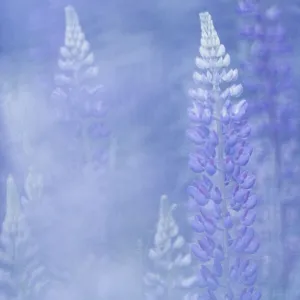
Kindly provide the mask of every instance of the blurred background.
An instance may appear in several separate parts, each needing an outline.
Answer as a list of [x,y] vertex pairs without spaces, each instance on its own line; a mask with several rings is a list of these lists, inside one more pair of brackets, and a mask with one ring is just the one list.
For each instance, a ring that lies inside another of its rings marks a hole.
[[[140,299],[136,290],[140,269],[138,257],[140,243],[145,254],[153,243],[157,220],[161,194],[167,194],[171,202],[177,205],[174,214],[184,236],[188,241],[193,234],[187,224],[186,201],[186,188],[193,175],[189,173],[187,162],[189,146],[185,136],[187,125],[186,111],[189,104],[188,90],[193,86],[192,75],[200,41],[199,12],[210,11],[220,38],[231,57],[232,67],[239,67],[243,64],[244,50],[239,34],[240,19],[237,10],[237,0],[191,0],[187,1],[171,0],[136,1],[106,0],[1,0],[0,5],[0,96],[2,109],[0,150],[1,160],[1,215],[3,220],[5,209],[6,181],[8,174],[13,174],[19,193],[28,199],[28,192],[24,187],[30,170],[34,169],[44,177],[44,195],[29,213],[32,226],[45,259],[56,274],[67,272],[73,285],[59,291],[59,296],[65,299],[98,298],[99,281],[106,299],[120,299],[125,292],[127,299]],[[94,192],[97,184],[92,181],[90,173],[81,171],[79,175],[67,166],[70,156],[62,153],[71,142],[68,128],[57,138],[54,133],[60,129],[54,124],[52,95],[56,88],[54,77],[58,70],[59,48],[65,44],[65,7],[69,5],[73,6],[77,13],[86,39],[90,44],[98,68],[97,81],[102,86],[98,96],[107,108],[105,123],[110,133],[107,150],[110,172],[104,174],[106,185],[101,192]],[[282,282],[290,290],[297,286],[295,281],[300,271],[299,257],[300,239],[298,232],[300,221],[299,192],[298,178],[282,192],[289,197],[281,202],[282,223],[285,237],[284,245],[290,252]],[[296,0],[276,1],[262,1],[265,8],[278,3],[281,13],[281,22],[285,28],[292,51],[288,58],[292,68],[293,83],[297,83],[300,76],[300,38],[298,31],[300,4]],[[266,196],[270,186],[268,177],[273,171],[269,163],[252,164],[258,175],[258,188],[264,199],[260,220],[262,231],[273,229],[266,213],[273,200]],[[299,156],[297,148],[300,141],[297,115],[293,135],[293,145],[282,153],[297,168]],[[292,107],[297,107],[300,90],[298,84],[292,86]],[[245,88],[245,96],[250,102],[252,93]],[[296,294],[288,300],[298,299]],[[265,150],[269,146],[260,146]],[[68,177],[72,172],[75,177]]]

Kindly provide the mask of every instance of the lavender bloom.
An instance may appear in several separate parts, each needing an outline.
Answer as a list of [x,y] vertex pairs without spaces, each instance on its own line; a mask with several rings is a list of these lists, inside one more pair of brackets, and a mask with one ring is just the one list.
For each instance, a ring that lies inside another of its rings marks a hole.
[[67,6],[65,9],[66,22],[65,41],[64,46],[60,48],[60,57],[58,62],[59,72],[55,77],[56,88],[52,95],[52,101],[56,109],[57,120],[70,138],[66,146],[69,151],[68,157],[71,153],[75,156],[73,162],[92,163],[97,167],[103,167],[106,161],[107,155],[104,149],[106,147],[108,131],[105,125],[106,108],[99,94],[103,87],[97,83],[99,71],[94,64],[94,54],[90,51],[90,46],[81,27],[77,13],[73,7]]
[[[196,208],[197,214],[191,223],[195,231],[200,235],[196,243],[192,245],[192,251],[202,264],[199,273],[199,285],[207,290],[202,299],[229,299],[256,300],[261,299],[261,294],[255,287],[258,271],[258,266],[254,258],[260,244],[253,227],[256,217],[255,207],[258,201],[254,192],[255,176],[245,168],[252,154],[252,148],[248,141],[251,130],[247,123],[246,114],[248,104],[246,100],[236,100],[242,93],[243,87],[239,84],[231,84],[238,79],[238,71],[234,69],[228,69],[230,62],[230,57],[226,52],[225,47],[221,44],[209,13],[200,13],[201,29],[202,33],[201,37],[200,56],[195,59],[199,71],[194,73],[194,80],[198,84],[198,88],[189,92],[193,100],[192,105],[188,110],[190,125],[187,134],[195,146],[190,156],[189,167],[198,175],[188,189],[189,200]],[[231,83],[230,87],[224,88],[227,83]]]
[[0,239],[1,269],[0,267],[1,279],[1,289],[0,293],[7,299],[15,299],[16,296],[19,299],[39,299],[49,292],[51,287],[50,275],[41,261],[39,254],[39,250],[33,237],[25,215],[21,206],[20,199],[14,180],[9,174],[7,181],[6,212],[2,228]]
[[70,106],[66,107],[66,111],[62,111],[62,107],[58,113],[62,113],[61,118],[68,119],[79,117],[84,114],[90,116],[90,115],[101,116],[104,112],[102,107],[103,103],[99,99],[83,98],[83,96],[92,95],[96,93],[102,86],[95,83],[95,79],[97,78],[99,72],[97,67],[94,64],[94,55],[90,50],[90,45],[86,40],[80,24],[78,16],[74,8],[68,5],[65,9],[66,22],[65,41],[64,46],[60,48],[60,57],[58,63],[60,73],[55,76],[55,80],[57,87],[54,93],[67,98],[66,103]]
[[[292,82],[291,69],[288,61],[291,50],[287,41],[287,37],[284,29],[280,21],[280,11],[278,7],[274,6],[270,7],[264,12],[257,3],[253,4],[254,0],[250,1],[243,0],[239,2],[240,12],[243,20],[241,31],[242,35],[250,45],[250,49],[245,66],[245,74],[252,77],[252,79],[247,87],[252,93],[255,93],[255,101],[249,105],[252,113],[262,113],[267,115],[269,123],[259,130],[257,134],[271,137],[277,143],[286,141],[294,135],[296,127],[293,118],[290,116],[295,116],[294,106],[291,105],[291,92]],[[279,145],[274,146],[279,147]]]
[[[269,221],[271,225],[271,239],[269,243],[269,254],[272,258],[271,268],[266,279],[269,284],[269,289],[271,294],[284,292],[277,290],[282,288],[288,277],[285,270],[288,264],[281,262],[291,255],[282,246],[286,244],[284,240],[287,235],[284,213],[286,204],[296,202],[299,194],[297,181],[299,177],[297,165],[299,148],[296,140],[299,123],[299,103],[294,100],[292,76],[290,67],[291,51],[285,30],[280,20],[281,10],[275,5],[264,10],[256,0],[240,0],[239,5],[239,12],[242,17],[243,26],[241,30],[248,44],[249,51],[245,70],[249,84],[248,89],[254,96],[256,100],[249,105],[253,126],[254,135],[259,146],[263,149],[257,159],[262,171],[256,175],[265,182],[264,190],[259,192],[265,194],[265,199],[271,199],[264,210],[268,210],[270,216]],[[245,27],[253,29],[245,34]],[[268,164],[264,168],[262,164]]]
[[[250,80],[250,91],[254,94],[257,101],[253,101],[250,106],[251,116],[255,121],[256,124],[264,120],[263,124],[255,127],[255,136],[268,141],[269,146],[262,154],[260,159],[265,160],[266,156],[270,156],[270,152],[274,152],[274,167],[276,176],[273,181],[273,185],[278,189],[283,189],[287,182],[287,177],[291,182],[295,176],[295,155],[292,154],[293,159],[289,161],[285,158],[285,153],[289,152],[289,157],[291,157],[291,152],[296,152],[293,145],[295,138],[297,135],[299,108],[298,101],[294,101],[293,96],[293,92],[291,68],[289,62],[291,50],[287,41],[287,37],[284,29],[280,21],[280,11],[278,7],[273,6],[264,11],[257,4],[255,8],[249,9],[246,15],[244,7],[251,1],[242,0],[240,3],[241,12],[244,22],[244,27],[248,24],[252,24],[252,34],[244,35],[248,39],[250,51],[247,60],[246,68],[245,72]],[[282,193],[281,196],[287,198],[287,193]],[[285,202],[293,199],[283,199]]]
[[146,299],[152,300],[165,299],[185,299],[189,299],[189,294],[186,294],[186,289],[191,291],[194,285],[195,285],[196,277],[191,274],[191,268],[192,262],[191,255],[188,250],[187,244],[183,236],[179,235],[179,229],[173,216],[173,211],[176,206],[174,204],[170,205],[166,195],[162,195],[160,202],[160,209],[158,222],[154,240],[154,247],[149,250],[149,258],[152,263],[152,267],[151,271],[146,273],[144,280],[146,287]]

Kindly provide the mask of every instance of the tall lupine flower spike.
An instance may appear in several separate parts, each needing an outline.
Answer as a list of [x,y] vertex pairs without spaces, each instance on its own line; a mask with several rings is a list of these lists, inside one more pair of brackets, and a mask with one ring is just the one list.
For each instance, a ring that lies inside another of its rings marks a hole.
[[[30,245],[28,243],[28,239],[23,239],[29,246],[33,243],[34,247],[38,245],[37,240],[40,235],[47,236],[47,232],[43,226],[34,226],[34,224],[39,224],[39,220],[35,221],[36,217],[41,215],[41,209],[43,210],[48,209],[44,206],[45,207],[41,207],[46,204],[44,200],[45,188],[43,175],[39,172],[31,165],[25,180],[24,189],[26,193],[27,197],[21,197],[22,209],[22,218],[24,221],[24,225],[26,225],[27,238],[30,239]],[[60,285],[68,280],[69,280],[70,274],[64,269],[58,269],[52,264],[50,265],[45,266],[45,272],[47,268],[47,275],[53,283]],[[36,252],[40,252],[39,247],[36,247]],[[37,256],[37,253],[34,254]]]
[[[246,72],[248,76],[252,74],[251,91],[255,93],[258,99],[249,105],[252,113],[262,113],[266,114],[269,120],[269,124],[260,129],[259,135],[272,137],[276,152],[280,152],[276,143],[279,138],[286,142],[295,132],[295,128],[293,121],[294,112],[290,97],[292,84],[291,79],[291,69],[288,60],[291,50],[287,40],[286,32],[280,21],[280,11],[278,7],[274,5],[264,11],[257,3],[248,10],[242,10],[247,3],[253,1],[240,0],[240,13],[242,17],[242,25],[241,32],[245,39],[250,43],[248,48],[250,49],[246,62]],[[245,34],[245,27],[250,28],[251,26],[252,30]],[[279,153],[276,158],[278,160],[277,164],[281,163]]]
[[[247,103],[245,99],[237,100],[242,93],[242,85],[232,83],[238,79],[238,71],[234,69],[228,69],[230,62],[230,57],[226,52],[225,47],[221,44],[209,12],[200,13],[201,35],[200,56],[195,59],[198,70],[193,77],[199,87],[191,91],[192,105],[188,110],[190,127],[186,133],[195,146],[190,156],[189,163],[190,169],[198,175],[188,189],[189,200],[196,209],[197,213],[191,222],[194,229],[199,235],[199,239],[192,246],[192,251],[201,263],[199,274],[199,283],[206,290],[201,299],[206,300],[221,299],[259,300],[262,294],[256,289],[255,285],[258,274],[258,265],[255,259],[255,254],[259,248],[259,240],[253,228],[256,216],[255,208],[257,204],[257,199],[253,189],[255,182],[255,176],[245,168],[253,152],[248,140],[251,131],[246,118]],[[228,88],[223,88],[227,84],[231,84]]]
[[[80,108],[87,113],[102,113],[102,103],[98,98],[98,101],[89,99],[80,99],[76,93],[84,91],[92,95],[102,88],[102,85],[97,84],[95,81],[99,72],[98,68],[94,64],[94,54],[91,52],[89,43],[86,39],[80,24],[78,15],[73,7],[67,6],[65,9],[66,25],[64,46],[60,47],[60,57],[58,62],[58,66],[61,72],[55,76],[55,81],[58,88],[53,92],[68,97],[70,92],[74,98],[69,99],[71,105],[74,105],[74,109],[73,113],[82,113],[77,110]],[[62,116],[67,118],[67,115]]]
[[55,82],[57,86],[52,95],[52,100],[56,102],[57,114],[58,121],[65,125],[68,135],[78,142],[77,146],[68,143],[70,148],[75,152],[81,150],[80,158],[85,162],[94,162],[97,166],[103,167],[107,155],[104,150],[105,146],[100,144],[106,144],[108,133],[107,129],[104,124],[104,120],[106,113],[106,109],[99,93],[103,89],[101,85],[97,83],[99,71],[94,62],[94,54],[90,49],[90,45],[86,38],[80,24],[78,15],[73,7],[67,6],[65,10],[66,23],[65,40],[64,46],[60,47],[60,57],[58,62],[59,72],[55,77]]
[[1,278],[0,282],[1,288],[1,292],[6,299],[15,299],[15,298],[27,300],[39,299],[45,295],[50,290],[51,284],[46,269],[40,262],[37,244],[33,240],[32,236],[20,203],[20,199],[13,177],[9,175],[7,182],[6,211],[0,238],[1,247],[0,248],[1,257],[0,262],[0,268]]
[[167,196],[163,195],[160,202],[160,209],[158,222],[154,240],[154,247],[149,250],[149,258],[152,263],[153,269],[145,275],[144,280],[146,287],[146,299],[171,299],[169,300],[183,299],[185,293],[184,289],[190,289],[195,283],[195,277],[190,274],[192,262],[190,253],[189,253],[185,239],[179,233],[179,229],[173,216],[173,211],[176,206],[174,204],[170,206]]
[[257,158],[257,163],[261,166],[257,175],[266,183],[258,191],[265,195],[263,199],[269,199],[263,210],[268,211],[270,228],[269,255],[271,257],[269,275],[265,280],[269,283],[269,290],[272,295],[277,294],[278,299],[282,299],[283,288],[288,277],[285,271],[289,271],[289,264],[282,260],[290,261],[290,257],[285,239],[288,235],[285,223],[285,204],[289,203],[298,202],[298,184],[299,172],[297,166],[299,148],[297,139],[299,123],[299,105],[293,90],[293,80],[291,64],[291,49],[286,31],[281,23],[281,12],[278,6],[273,5],[265,9],[258,2],[254,8],[248,10],[248,15],[242,8],[246,6],[248,2],[252,2],[256,0],[239,0],[240,13],[242,17],[241,21],[244,25],[242,29],[252,23],[252,34],[244,35],[248,43],[249,52],[247,58],[245,73],[249,84],[248,88],[257,100],[250,103],[250,114],[255,142],[262,145],[263,150]]

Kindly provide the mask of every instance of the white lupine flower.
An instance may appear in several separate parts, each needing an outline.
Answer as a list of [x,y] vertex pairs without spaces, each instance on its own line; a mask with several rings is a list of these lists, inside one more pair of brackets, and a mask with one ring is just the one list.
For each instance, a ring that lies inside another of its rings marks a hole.
[[184,238],[179,233],[179,228],[173,216],[173,211],[176,207],[176,205],[170,205],[167,196],[163,195],[161,198],[158,223],[154,239],[154,245],[149,251],[148,256],[155,271],[148,272],[145,276],[144,280],[147,290],[147,299],[156,299],[159,295],[164,297],[164,299],[176,300],[182,299],[185,293],[187,293],[181,289],[191,288],[195,281],[185,280],[185,279],[190,277],[182,277],[182,272],[193,272],[188,268],[191,268],[192,261],[190,253]]
[[[27,220],[22,208],[19,195],[13,178],[10,174],[7,180],[6,211],[3,224],[3,229],[0,236],[0,242],[3,247],[0,247],[0,258],[1,266],[8,266],[0,269],[0,283],[3,287],[0,292],[7,299],[14,299],[15,295],[18,299],[29,300],[34,300],[40,298],[50,287],[50,282],[45,267],[40,263],[38,252],[38,248],[31,235]],[[32,180],[30,189],[33,193],[34,187],[38,186]]]

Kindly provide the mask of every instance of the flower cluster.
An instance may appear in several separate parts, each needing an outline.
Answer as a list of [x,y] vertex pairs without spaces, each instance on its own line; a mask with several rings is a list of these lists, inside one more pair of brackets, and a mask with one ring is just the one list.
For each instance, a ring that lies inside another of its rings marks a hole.
[[191,268],[192,262],[191,255],[188,251],[186,242],[183,236],[179,235],[179,228],[175,221],[173,214],[174,204],[170,206],[167,196],[163,195],[160,202],[160,210],[156,233],[154,239],[154,247],[149,250],[149,258],[152,263],[151,271],[146,273],[144,280],[146,287],[146,298],[150,300],[153,299],[183,299],[184,295],[188,297],[185,290],[187,289],[192,290],[192,288],[195,283],[195,276],[191,275]]
[[[278,6],[263,7],[263,2],[252,0],[239,0],[239,13],[241,17],[242,29],[242,35],[246,41],[249,52],[246,58],[245,71],[249,84],[248,89],[256,99],[250,105],[251,120],[255,142],[260,146],[261,150],[257,157],[257,163],[261,166],[256,174],[260,180],[266,183],[258,189],[259,193],[264,194],[265,204],[264,211],[268,211],[270,224],[269,233],[270,238],[268,255],[272,255],[271,266],[267,280],[269,284],[270,293],[274,294],[274,290],[281,289],[280,293],[283,293],[282,289],[287,278],[285,271],[290,255],[283,246],[287,244],[285,239],[289,234],[285,221],[286,207],[292,203],[297,203],[299,194],[297,181],[299,176],[297,165],[299,149],[297,140],[299,124],[299,105],[294,93],[292,68],[291,63],[292,55],[286,31],[281,21],[281,12]],[[270,282],[270,276],[275,279]]]
[[192,245],[192,251],[201,263],[199,278],[200,285],[206,288],[206,292],[201,299],[231,299],[260,300],[261,294],[255,287],[256,280],[258,275],[258,264],[253,256],[259,248],[260,243],[253,227],[256,217],[255,208],[258,201],[253,189],[256,180],[254,175],[245,168],[249,161],[253,150],[248,141],[251,130],[247,122],[246,113],[248,104],[246,100],[236,100],[241,94],[243,89],[240,84],[232,84],[228,87],[224,86],[238,79],[238,70],[228,69],[230,62],[230,57],[221,43],[214,27],[210,14],[206,12],[200,14],[202,36],[201,34],[200,56],[195,59],[199,71],[194,73],[194,79],[198,87],[190,93],[193,100],[192,105],[188,111],[190,127],[186,133],[195,146],[190,156],[189,163],[190,169],[198,175],[188,189],[189,200],[196,209],[197,214],[191,222],[194,229],[199,235],[196,243]]
[[56,109],[56,116],[60,126],[60,130],[65,129],[65,134],[70,138],[66,146],[74,156],[74,162],[79,161],[85,163],[92,163],[98,168],[102,168],[106,161],[107,155],[105,148],[109,132],[105,125],[106,108],[99,94],[103,87],[97,83],[99,71],[94,62],[94,54],[90,51],[90,46],[81,27],[77,13],[73,7],[68,6],[65,8],[66,22],[65,43],[60,49],[60,57],[58,62],[59,72],[55,77],[56,88],[52,94],[52,101]]
[[20,202],[20,198],[13,178],[10,174],[7,179],[6,211],[0,238],[0,250],[1,258],[0,262],[1,266],[0,270],[1,278],[1,295],[8,299],[15,299],[15,297],[22,299],[39,299],[47,294],[53,286],[50,280],[50,274],[42,262],[37,244],[31,233],[30,227]]

